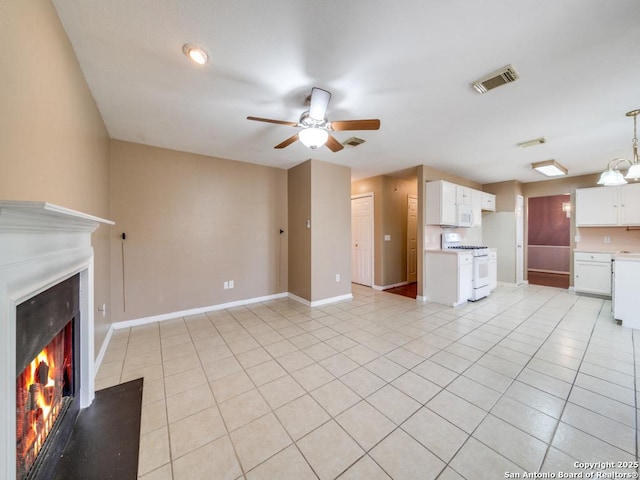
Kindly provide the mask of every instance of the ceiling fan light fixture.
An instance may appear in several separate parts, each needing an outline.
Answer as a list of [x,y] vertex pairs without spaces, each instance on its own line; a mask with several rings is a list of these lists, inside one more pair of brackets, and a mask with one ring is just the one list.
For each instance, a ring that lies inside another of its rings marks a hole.
[[206,64],[209,58],[207,52],[203,48],[189,44],[185,44],[183,47],[183,53],[192,61],[197,64],[202,65]]
[[299,132],[298,137],[301,142],[307,147],[311,149],[315,149],[323,145],[327,142],[329,135],[327,130],[321,128],[313,127],[304,128]]
[[567,175],[568,169],[554,160],[549,160],[540,162],[532,163],[531,167],[544,175],[550,177],[554,177]]
[[633,163],[625,176],[626,179],[630,179],[637,180],[640,178],[640,163]]
[[[605,186],[614,186],[623,185],[627,183],[627,182],[621,172],[615,167],[609,167],[609,169],[603,172],[598,180],[597,184]],[[622,160],[621,158],[617,160]]]

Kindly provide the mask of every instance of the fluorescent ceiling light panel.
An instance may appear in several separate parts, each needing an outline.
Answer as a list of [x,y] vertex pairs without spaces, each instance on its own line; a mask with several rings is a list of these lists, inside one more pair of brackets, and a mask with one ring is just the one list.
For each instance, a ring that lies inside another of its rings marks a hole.
[[566,167],[563,166],[554,160],[546,160],[548,161],[537,162],[532,164],[532,168],[545,175],[551,177],[562,176],[567,175],[568,171]]

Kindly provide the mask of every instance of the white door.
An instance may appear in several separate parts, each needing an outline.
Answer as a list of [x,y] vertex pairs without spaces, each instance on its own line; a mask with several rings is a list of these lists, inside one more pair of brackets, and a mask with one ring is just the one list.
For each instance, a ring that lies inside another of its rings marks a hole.
[[414,195],[408,195],[407,220],[407,282],[412,283],[417,281],[417,216],[418,198]]
[[518,195],[516,198],[516,263],[515,282],[517,286],[524,282],[523,268],[524,264],[524,251],[523,247],[524,227],[523,209],[524,203],[523,196]]
[[352,246],[351,257],[352,269],[352,282],[368,286],[372,286],[373,282],[373,242],[374,212],[373,193],[351,198],[351,212]]

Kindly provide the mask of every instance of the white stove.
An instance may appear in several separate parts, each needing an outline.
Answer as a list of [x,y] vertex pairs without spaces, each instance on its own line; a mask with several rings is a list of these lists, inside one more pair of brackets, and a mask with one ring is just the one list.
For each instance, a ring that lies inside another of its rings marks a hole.
[[488,296],[490,292],[489,279],[489,250],[487,246],[462,245],[461,234],[453,232],[442,233],[441,240],[441,248],[444,250],[455,250],[464,251],[472,253],[473,259],[473,272],[472,281],[473,285],[471,301],[476,301]]

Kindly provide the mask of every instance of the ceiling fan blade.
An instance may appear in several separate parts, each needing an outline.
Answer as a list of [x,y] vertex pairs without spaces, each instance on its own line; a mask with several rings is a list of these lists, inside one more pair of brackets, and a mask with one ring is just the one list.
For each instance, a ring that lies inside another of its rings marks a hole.
[[334,137],[330,134],[325,145],[333,152],[336,152],[341,150],[344,148],[342,144]]
[[282,125],[293,126],[298,126],[298,122],[294,122],[278,120],[264,118],[249,116],[248,115],[247,119],[250,120],[263,122]]
[[334,131],[357,130],[378,130],[380,127],[380,119],[365,119],[363,120],[357,120],[335,121],[330,122],[329,128]]
[[316,87],[312,88],[309,112],[309,116],[313,119],[318,121],[322,121],[325,119],[326,113],[331,96],[331,93],[325,90]]
[[276,149],[281,149],[286,147],[298,140],[298,134],[295,134],[274,147]]

